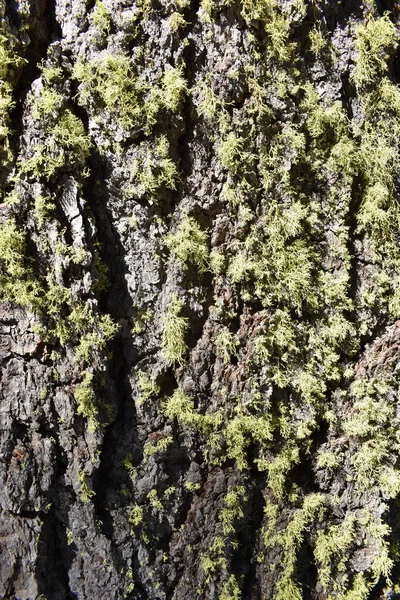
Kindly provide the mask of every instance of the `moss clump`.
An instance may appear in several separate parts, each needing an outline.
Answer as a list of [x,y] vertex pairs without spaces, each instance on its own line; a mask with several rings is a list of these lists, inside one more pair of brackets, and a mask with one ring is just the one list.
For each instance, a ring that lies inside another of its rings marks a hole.
[[42,303],[42,291],[39,283],[34,276],[32,268],[26,255],[26,249],[25,232],[17,226],[15,220],[11,218],[0,224],[0,264],[1,268],[0,277],[1,288],[0,295],[2,299],[14,302],[22,306],[31,307],[39,309]]
[[156,382],[156,380],[148,375],[142,371],[137,371],[138,383],[138,387],[140,391],[140,396],[137,401],[139,406],[146,402],[150,399],[158,396],[160,392],[160,388]]
[[118,120],[122,126],[127,129],[142,128],[149,133],[156,121],[156,117],[160,107],[160,101],[156,93],[151,93],[146,83],[138,77],[134,65],[129,57],[121,53],[105,53],[96,60],[91,62],[77,62],[74,67],[73,76],[79,83],[79,99],[82,105],[99,104]]
[[111,27],[111,14],[110,12],[101,0],[96,0],[95,6],[91,15],[90,16],[91,21],[97,28],[102,35],[107,36],[109,35]]
[[78,478],[80,486],[81,494],[81,499],[83,503],[89,503],[95,495],[95,491],[91,490],[88,485],[88,477],[85,471],[81,470],[78,474]]
[[180,28],[182,28],[186,27],[188,23],[187,22],[182,15],[178,12],[173,12],[168,18],[168,22],[172,31],[176,34],[178,32]]
[[133,130],[142,130],[149,136],[162,110],[176,111],[182,101],[187,90],[187,85],[183,75],[183,66],[166,68],[157,85],[151,85],[139,76],[137,68],[131,58],[122,53],[111,53],[106,51],[95,60],[90,62],[79,61],[74,65],[73,76],[79,83],[79,100],[84,106],[100,105],[111,115],[117,118],[123,128]]
[[163,510],[163,506],[156,489],[151,489],[147,495],[150,505],[156,513],[161,513]]
[[179,315],[183,307],[183,302],[174,295],[169,304],[167,310],[163,317],[161,347],[163,354],[169,364],[177,363],[182,365],[184,361],[184,356],[187,350],[187,345],[185,340],[186,334],[189,328],[189,323],[188,318]]
[[212,123],[216,123],[222,131],[227,128],[230,118],[225,106],[225,102],[220,98],[215,90],[217,87],[217,83],[213,81],[211,73],[207,73],[205,77],[200,81],[198,83],[192,91],[192,95],[196,100],[196,108],[197,114]]
[[156,453],[163,452],[168,448],[168,446],[172,444],[173,440],[172,436],[167,436],[162,438],[155,443],[150,442],[146,443],[143,450],[144,462],[146,462],[149,456],[151,456]]
[[387,73],[389,60],[393,55],[397,45],[398,40],[398,36],[395,25],[390,21],[388,13],[380,19],[376,19],[370,16],[365,24],[358,25],[355,32],[355,48],[357,52],[356,65],[352,78],[358,88],[369,85],[375,85],[380,78]]
[[[295,42],[290,41],[291,23],[290,15],[289,11],[285,13],[282,11],[275,0],[242,0],[242,15],[248,24],[254,21],[259,21],[262,25],[267,36],[267,50],[269,60],[276,61],[281,64],[288,63],[293,56],[296,46]],[[289,4],[290,8],[294,8],[298,13],[300,17],[304,17],[306,10],[306,3],[302,0],[292,0]]]
[[247,147],[246,139],[236,136],[234,132],[230,132],[220,144],[218,148],[218,155],[223,165],[234,175],[236,175],[244,170],[248,169],[254,160],[254,155],[244,149]]
[[[76,350],[78,360],[82,360],[88,363],[92,357],[93,349],[100,351],[104,350],[109,340],[114,336],[118,329],[118,327],[112,320],[109,314],[102,315],[97,318],[87,313],[91,327],[90,331],[86,331],[81,337]],[[68,319],[74,329],[78,332],[81,319],[76,308],[70,315]],[[87,329],[88,321],[84,316],[82,325],[86,325]]]
[[219,520],[222,525],[222,529],[225,536],[235,532],[234,523],[236,519],[241,519],[244,515],[241,505],[241,501],[245,499],[246,491],[244,486],[238,486],[228,492],[224,498],[224,506],[220,513]]
[[129,517],[129,522],[133,529],[134,528],[138,527],[143,521],[143,509],[140,505],[136,504],[132,507]]
[[237,343],[234,339],[233,334],[229,330],[225,329],[214,338],[214,342],[217,352],[217,356],[221,357],[224,362],[227,363],[229,362],[232,355],[235,354]]
[[94,402],[95,396],[93,388],[93,384],[94,374],[87,371],[84,374],[82,382],[78,386],[75,391],[75,397],[78,403],[77,414],[81,416],[89,419],[89,430],[94,431],[98,426],[98,410]]
[[166,69],[162,77],[161,84],[161,88],[163,95],[162,101],[165,107],[172,112],[176,112],[184,97],[188,90],[186,81],[183,75],[183,69],[182,67],[178,69],[172,67]]
[[159,202],[162,194],[166,189],[171,190],[175,190],[179,179],[179,174],[176,165],[170,156],[170,149],[167,137],[163,135],[154,143],[150,142],[141,144],[138,154],[138,158],[133,161],[131,174],[132,176],[132,183],[127,192],[128,195],[146,196],[155,201]]
[[190,264],[195,265],[200,273],[204,273],[208,268],[209,260],[208,239],[207,232],[202,231],[196,220],[192,217],[185,214],[182,220],[179,224],[175,232],[167,235],[164,240],[166,245],[173,255],[174,255],[184,268],[188,268]]
[[324,495],[320,494],[309,494],[304,500],[301,508],[295,511],[291,520],[283,533],[279,538],[284,550],[283,572],[276,587],[276,600],[285,600],[290,590],[290,598],[297,600],[302,600],[302,592],[294,577],[296,568],[297,552],[302,544],[304,532],[310,524],[316,521],[321,521],[324,513]]
[[45,119],[46,140],[35,145],[29,158],[19,158],[20,175],[26,174],[38,180],[49,180],[62,168],[76,168],[84,165],[91,149],[91,141],[85,132],[83,122],[68,109],[60,109],[61,97],[46,90],[36,106],[34,113],[38,119]]
[[301,314],[303,303],[309,303],[313,301],[312,286],[312,277],[315,266],[316,257],[312,249],[302,236],[303,226],[307,213],[306,209],[299,203],[295,203],[289,208],[283,209],[273,202],[264,218],[260,218],[257,223],[253,226],[245,244],[239,244],[236,254],[231,258],[227,273],[233,283],[242,283],[250,291],[244,296],[246,300],[256,296],[263,302],[264,306],[291,304],[291,309]]
[[338,582],[347,579],[346,574],[348,570],[348,566],[346,562],[350,550],[356,541],[356,524],[357,520],[353,515],[343,521],[340,525],[332,526],[326,530],[318,532],[315,546],[314,555],[317,562],[319,578],[324,588],[329,587],[334,576],[331,565],[333,557],[335,559],[334,564],[337,571],[335,579],[338,587],[345,587]]

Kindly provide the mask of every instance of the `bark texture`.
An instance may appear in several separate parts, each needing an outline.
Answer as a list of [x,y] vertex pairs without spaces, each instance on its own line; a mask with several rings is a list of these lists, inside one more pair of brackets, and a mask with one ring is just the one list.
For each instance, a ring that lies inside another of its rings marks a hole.
[[399,542],[400,446],[400,171],[399,4],[390,0],[62,0],[0,0],[0,481],[0,597],[12,600],[334,600],[372,600],[400,598]]

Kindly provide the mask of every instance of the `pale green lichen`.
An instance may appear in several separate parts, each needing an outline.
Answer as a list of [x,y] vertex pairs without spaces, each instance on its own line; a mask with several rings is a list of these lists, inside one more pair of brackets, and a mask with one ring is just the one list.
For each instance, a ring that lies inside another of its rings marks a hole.
[[187,332],[189,328],[189,323],[187,318],[180,315],[184,303],[175,296],[174,296],[170,302],[163,318],[162,329],[161,349],[166,360],[171,364],[177,363],[182,365],[184,361],[184,356],[187,350],[187,345],[185,340]]

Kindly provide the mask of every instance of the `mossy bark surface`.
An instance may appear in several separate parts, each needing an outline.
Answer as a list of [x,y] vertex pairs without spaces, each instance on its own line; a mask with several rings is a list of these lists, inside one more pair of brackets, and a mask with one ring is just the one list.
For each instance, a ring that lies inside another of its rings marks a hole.
[[400,5],[396,1],[242,0],[57,0],[0,1],[0,597],[11,600],[379,600],[400,598],[399,520],[400,476],[400,97],[399,35]]

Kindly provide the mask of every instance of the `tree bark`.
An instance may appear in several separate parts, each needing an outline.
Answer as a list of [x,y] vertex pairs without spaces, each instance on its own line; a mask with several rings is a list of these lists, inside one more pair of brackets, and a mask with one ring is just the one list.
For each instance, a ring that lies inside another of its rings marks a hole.
[[21,600],[195,600],[374,600],[400,597],[398,501],[400,490],[400,403],[399,399],[400,313],[400,173],[399,4],[393,1],[241,0],[72,0],[0,1],[0,328],[0,597]]

